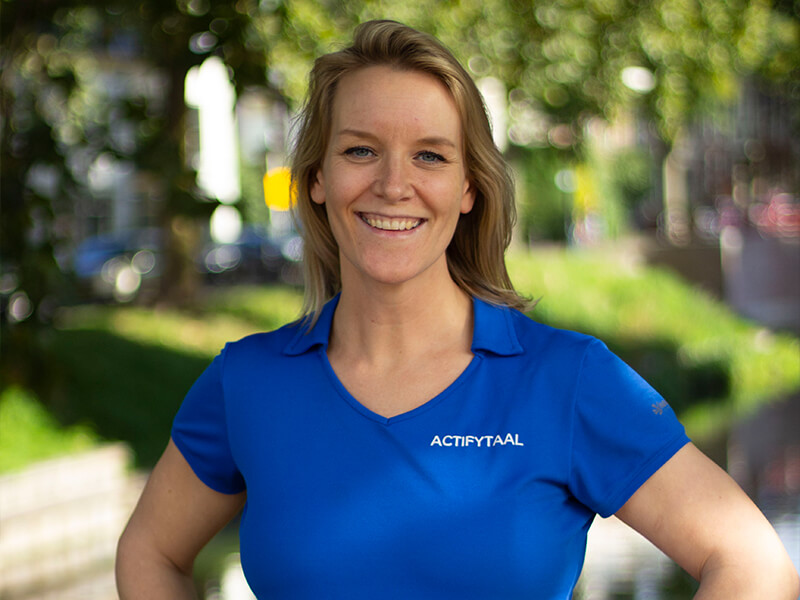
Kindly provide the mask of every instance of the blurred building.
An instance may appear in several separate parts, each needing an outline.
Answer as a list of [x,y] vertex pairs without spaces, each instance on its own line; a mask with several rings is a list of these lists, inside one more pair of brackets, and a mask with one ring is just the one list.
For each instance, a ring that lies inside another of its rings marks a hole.
[[656,175],[661,184],[653,190],[649,205],[659,205],[657,242],[650,247],[648,255],[652,262],[667,266],[724,300],[740,314],[770,327],[800,333],[800,138],[797,134],[796,109],[787,98],[767,94],[752,81],[743,87],[739,102],[728,111],[701,119],[680,138],[663,161],[663,167]]

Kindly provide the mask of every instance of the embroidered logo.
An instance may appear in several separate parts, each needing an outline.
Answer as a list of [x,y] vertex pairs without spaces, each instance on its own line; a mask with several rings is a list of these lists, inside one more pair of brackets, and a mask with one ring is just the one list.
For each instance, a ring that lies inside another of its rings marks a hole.
[[429,446],[452,447],[466,447],[473,446],[482,447],[503,446],[507,445],[516,446],[524,446],[524,443],[519,440],[519,434],[509,433],[505,435],[485,435],[481,436],[465,435],[445,435],[443,436],[435,435]]
[[664,409],[668,406],[667,401],[662,399],[659,403],[655,403],[651,405],[654,414],[659,415],[663,414]]

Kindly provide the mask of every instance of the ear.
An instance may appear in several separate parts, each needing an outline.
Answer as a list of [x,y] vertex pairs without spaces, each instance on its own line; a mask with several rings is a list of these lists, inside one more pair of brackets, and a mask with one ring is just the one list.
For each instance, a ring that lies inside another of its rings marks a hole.
[[476,194],[476,190],[470,181],[466,179],[464,186],[461,202],[460,212],[463,214],[469,213],[473,209]]
[[324,179],[323,177],[322,170],[318,168],[314,174],[312,183],[309,191],[312,201],[318,204],[324,204],[326,200],[325,195]]

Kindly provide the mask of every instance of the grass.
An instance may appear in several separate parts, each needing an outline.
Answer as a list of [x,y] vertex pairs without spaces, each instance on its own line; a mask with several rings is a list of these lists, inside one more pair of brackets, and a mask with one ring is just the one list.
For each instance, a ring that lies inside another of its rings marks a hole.
[[61,368],[65,396],[53,404],[53,411],[63,424],[85,423],[106,439],[123,440],[131,444],[138,466],[151,467],[160,455],[169,437],[172,419],[189,387],[226,342],[255,332],[274,328],[295,318],[300,308],[300,294],[288,288],[265,287],[260,289],[236,288],[210,295],[195,311],[153,310],[140,307],[82,306],[67,310],[60,316],[53,348]]
[[10,472],[25,466],[29,463],[89,449],[97,443],[98,437],[89,427],[81,426],[63,428],[47,409],[30,393],[18,387],[9,387],[0,396],[0,473]]
[[[72,451],[100,440],[124,440],[132,446],[139,467],[152,466],[168,440],[171,420],[188,388],[226,341],[254,332],[273,329],[298,317],[302,294],[291,287],[261,287],[220,288],[202,299],[194,311],[154,310],[131,306],[80,306],[64,310],[53,333],[52,350],[56,359],[52,370],[60,391],[47,401],[49,412],[22,390],[7,391],[0,401],[0,442],[0,473],[51,453]],[[522,292],[540,300],[531,317],[554,326],[578,330],[600,337],[656,387],[676,409],[693,437],[700,438],[721,434],[735,421],[763,404],[800,390],[800,344],[795,337],[774,333],[733,315],[727,308],[668,273],[619,260],[568,251],[539,251],[514,254],[508,259],[512,278]]]

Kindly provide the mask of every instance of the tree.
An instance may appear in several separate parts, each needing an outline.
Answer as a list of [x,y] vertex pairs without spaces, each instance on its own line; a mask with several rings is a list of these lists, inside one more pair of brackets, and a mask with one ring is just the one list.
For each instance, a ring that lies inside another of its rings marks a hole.
[[[394,18],[434,34],[447,44],[477,77],[492,75],[504,81],[513,98],[529,104],[555,124],[579,125],[590,117],[612,118],[637,103],[657,124],[659,133],[669,143],[693,116],[735,99],[741,78],[756,74],[784,81],[797,75],[800,26],[789,1],[775,7],[761,0],[662,0],[654,2],[631,0],[443,0],[425,3],[397,3],[379,0],[341,2],[300,0],[276,3],[276,11],[260,15],[257,30],[265,41],[272,77],[294,103],[303,97],[306,74],[314,57],[347,41],[355,24],[370,18]],[[629,68],[639,67],[638,76],[652,79],[639,82],[638,91],[622,83],[637,73]]]
[[[3,283],[2,354],[0,380],[3,384],[47,381],[47,327],[54,306],[69,296],[69,279],[55,257],[65,257],[80,225],[80,208],[91,201],[92,168],[101,159],[128,162],[151,181],[151,193],[156,196],[160,223],[165,235],[166,264],[160,297],[164,301],[178,303],[191,293],[193,274],[190,252],[194,217],[210,213],[214,200],[202,197],[183,150],[185,118],[184,82],[189,69],[216,53],[227,63],[239,88],[255,82],[263,84],[265,55],[250,25],[256,6],[255,1],[179,0],[171,2],[119,0],[109,3],[92,0],[3,0],[0,27],[3,43],[0,51],[2,126],[2,234],[0,244]],[[127,77],[115,78],[113,73],[120,68],[131,69]],[[121,81],[129,88],[120,93],[117,88]]]

